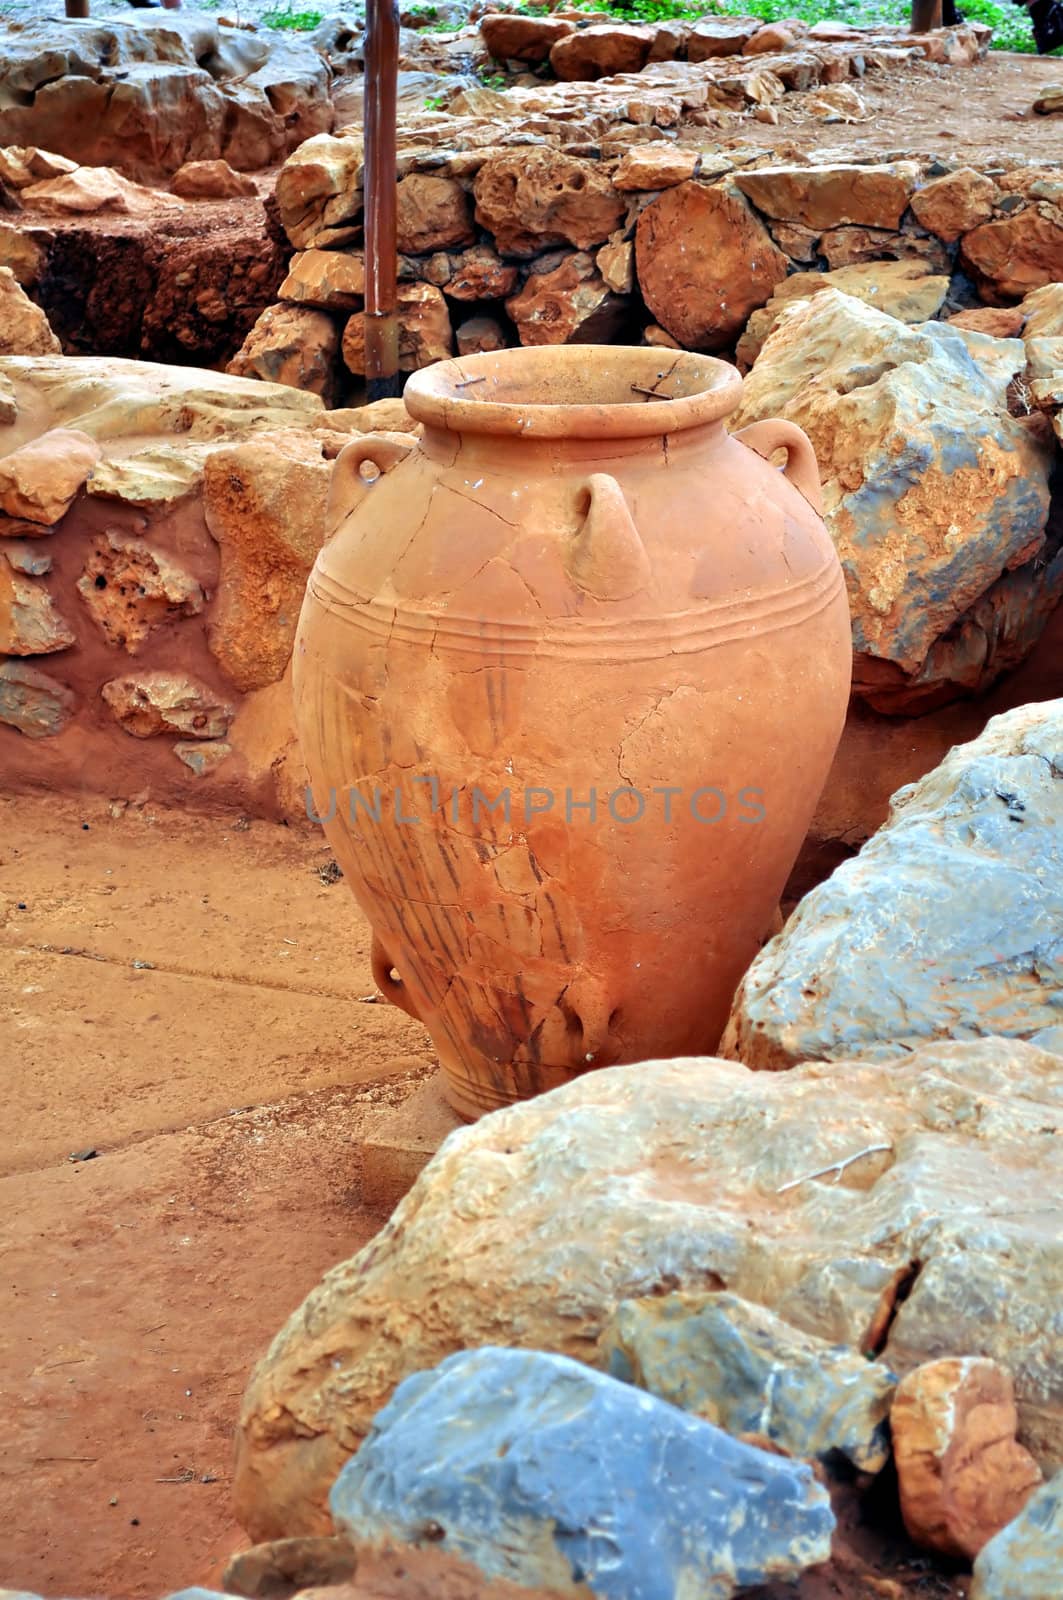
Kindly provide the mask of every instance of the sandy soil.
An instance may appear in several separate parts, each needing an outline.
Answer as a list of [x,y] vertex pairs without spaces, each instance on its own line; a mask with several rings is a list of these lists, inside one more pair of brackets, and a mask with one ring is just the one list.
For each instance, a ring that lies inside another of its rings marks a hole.
[[[105,803],[52,798],[0,800],[0,1058],[4,1070],[5,1114],[0,1132],[0,1278],[9,1294],[0,1328],[0,1405],[6,1422],[0,1486],[5,1525],[0,1551],[0,1585],[60,1596],[154,1597],[193,1582],[216,1582],[223,1559],[242,1542],[228,1509],[233,1427],[250,1365],[325,1269],[366,1242],[381,1222],[359,1205],[360,1141],[375,1114],[409,1094],[432,1064],[423,1029],[386,1005],[359,1003],[372,989],[364,924],[342,882],[329,886],[319,874],[330,858],[319,837],[256,822],[243,832],[228,823],[134,809],[112,818]],[[94,1160],[68,1159],[94,1148]]]

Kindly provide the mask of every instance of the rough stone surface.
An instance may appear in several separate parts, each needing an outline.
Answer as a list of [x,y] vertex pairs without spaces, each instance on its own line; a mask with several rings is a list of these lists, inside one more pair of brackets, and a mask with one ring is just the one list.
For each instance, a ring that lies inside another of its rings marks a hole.
[[786,276],[790,264],[740,194],[690,181],[667,191],[640,213],[636,235],[637,274],[645,301],[657,321],[685,347],[703,350],[721,349],[734,341],[753,311],[767,302],[777,284]]
[[771,217],[822,230],[849,224],[896,229],[913,191],[918,169],[913,164],[897,163],[892,165],[791,167],[767,168],[735,174],[735,183],[757,208]]
[[480,25],[481,36],[490,55],[498,61],[514,60],[536,64],[546,61],[549,57],[552,46],[574,30],[574,24],[569,21],[544,17],[526,17],[502,14],[491,14],[482,18]]
[[922,262],[914,260],[884,261],[848,266],[827,273],[811,272],[793,273],[778,284],[770,301],[752,315],[736,347],[736,360],[740,366],[752,366],[786,304],[833,287],[905,323],[916,324],[932,319],[941,308],[949,289],[949,276],[930,274]]
[[469,200],[461,184],[451,178],[414,173],[402,178],[398,185],[396,213],[398,248],[401,252],[420,254],[470,244],[474,238]]
[[197,580],[166,553],[152,548],[148,542],[133,535],[112,531],[97,535],[92,542],[84,568],[76,586],[84,604],[109,645],[137,655],[149,634],[169,620],[196,614],[202,609],[205,597]]
[[313,246],[321,234],[358,216],[362,203],[363,146],[360,138],[353,134],[342,137],[320,134],[308,140],[292,153],[276,178],[275,196],[281,223],[295,249],[306,249]]
[[319,396],[327,405],[337,397],[336,376],[340,337],[335,323],[326,312],[291,305],[279,305],[268,309],[260,316],[237,354],[227,365],[226,371],[235,376],[253,377],[303,390]]
[[613,188],[606,175],[593,165],[556,151],[530,149],[499,155],[486,160],[477,174],[473,187],[477,222],[493,235],[497,249],[503,256],[528,257],[549,246],[568,243],[582,250],[603,243],[619,224],[625,212],[625,201]]
[[42,248],[24,232],[8,223],[0,221],[0,266],[9,270],[21,286],[26,289],[34,287],[39,282],[45,257]]
[[997,1363],[983,1359],[956,1358],[928,1363],[904,1377],[898,1389],[890,1417],[902,1515],[913,1541],[951,1557],[969,1561],[1019,1513],[1043,1479],[1039,1467],[1015,1437],[1018,1421],[1011,1375]]
[[713,58],[741,54],[745,45],[757,30],[757,23],[751,19],[722,17],[704,19],[695,24],[690,30],[687,41],[687,58],[692,64]]
[[[892,1063],[800,1066],[787,1073],[753,1073],[736,1063],[704,1058],[602,1070],[452,1134],[379,1235],[354,1259],[332,1270],[280,1332],[252,1377],[243,1410],[235,1488],[240,1519],[255,1538],[328,1531],[327,1491],[398,1382],[459,1349],[493,1343],[556,1351],[596,1364],[599,1336],[620,1301],[668,1290],[724,1289],[766,1305],[805,1332],[872,1352],[898,1374],[941,1354],[985,1355],[1013,1370],[1024,1439],[1044,1468],[1063,1459],[1063,1383],[1058,1306],[1063,1287],[1063,1251],[1054,1207],[1061,1176],[1057,1127],[1063,1095],[1058,1057],[1012,1039],[932,1046]],[[840,1176],[813,1177],[832,1163],[846,1163]]]
[[219,545],[221,562],[218,585],[208,624],[208,641],[212,654],[230,682],[244,693],[281,679],[290,657],[307,577],[325,536],[325,504],[331,469],[314,434],[276,433],[214,451],[205,467],[204,510],[208,528]]
[[1025,297],[1021,306],[1024,323],[1024,336],[1029,337],[1063,337],[1063,282],[1054,282],[1036,289]]
[[[979,739],[956,746],[937,769],[893,796],[889,821],[861,850],[804,898],[779,935],[759,953],[739,987],[721,1049],[758,1068],[780,1069],[808,1059],[887,1059],[941,1036],[971,1039],[990,1033],[1026,1039],[1063,1051],[1063,949],[1059,937],[1063,900],[1063,700],[1027,705],[992,719]],[[912,919],[913,896],[919,898],[920,916]]]
[[637,73],[645,65],[653,39],[654,29],[645,27],[603,24],[591,26],[573,33],[555,43],[550,52],[550,63],[558,78],[564,81],[592,81],[622,73]]
[[85,433],[75,429],[54,428],[0,459],[0,508],[6,515],[48,527],[57,523],[67,510],[101,455],[99,445]]
[[103,685],[101,695],[115,719],[126,732],[138,738],[148,738],[162,734],[177,733],[189,738],[213,740],[225,737],[235,712],[234,708],[205,685],[186,674],[162,670],[151,670],[111,680]]
[[[882,709],[902,709],[933,692],[944,696],[986,685],[1001,669],[993,639],[961,632],[968,613],[997,580],[1036,559],[1044,548],[1048,503],[1046,454],[1007,410],[1006,383],[1026,362],[1021,340],[1005,343],[936,322],[913,329],[831,288],[784,310],[745,382],[742,404],[730,423],[735,429],[760,418],[785,417],[805,429],[815,448],[824,489],[825,517],[846,573],[853,629],[856,689],[876,704],[880,687],[896,695]],[[1038,580],[1055,582],[1052,568]]]
[[487,1348],[454,1354],[437,1369],[407,1378],[378,1419],[359,1455],[342,1471],[329,1500],[337,1523],[357,1544],[372,1547],[444,1542],[448,1552],[472,1563],[488,1578],[606,1600],[659,1600],[688,1593],[709,1600],[726,1600],[742,1586],[792,1577],[828,1558],[834,1521],[826,1493],[806,1466],[742,1444],[720,1430],[564,1357],[547,1353]]
[[765,1308],[726,1292],[672,1295],[622,1302],[602,1337],[602,1348],[610,1373],[725,1429],[731,1435],[760,1435],[792,1456],[807,1458],[839,1451],[859,1470],[873,1474],[886,1465],[890,1452],[887,1422],[897,1379],[889,1369],[851,1348],[831,1345],[794,1327]]
[[518,282],[518,269],[510,263],[504,263],[490,246],[478,245],[463,253],[457,268],[444,284],[448,298],[466,302],[503,299],[512,293]]
[[995,303],[1025,296],[1033,289],[1063,278],[1063,211],[1045,201],[974,229],[964,236],[961,246],[961,262],[978,282],[983,299]]
[[991,218],[999,191],[994,181],[971,168],[965,166],[931,181],[912,195],[911,208],[917,220],[934,235],[946,243],[953,243],[964,234]]
[[9,92],[0,106],[0,145],[38,146],[93,167],[118,166],[135,178],[165,177],[190,160],[225,158],[241,170],[274,164],[307,138],[333,125],[329,65],[309,40],[225,26],[204,13],[172,14],[143,22],[138,18],[79,22],[73,29],[54,12],[23,22],[5,37],[3,72]]
[[281,300],[322,309],[343,310],[356,310],[361,308],[365,290],[365,274],[364,257],[360,254],[328,250],[310,249],[296,254],[290,262],[288,274],[278,290]]
[[61,733],[73,714],[76,702],[73,693],[55,678],[19,660],[2,660],[0,664],[0,722],[15,729],[32,739],[51,737]]
[[177,741],[173,746],[174,753],[182,763],[188,767],[196,777],[208,777],[222,765],[232,753],[232,745],[224,741]]
[[570,255],[554,270],[530,276],[519,294],[506,301],[506,311],[516,325],[521,344],[525,346],[572,343],[609,343],[624,316],[627,302],[610,289],[597,269],[593,255],[579,252]]
[[257,189],[253,179],[235,171],[226,161],[219,158],[212,160],[190,161],[181,166],[174,175],[170,185],[171,192],[183,198],[216,199],[228,199],[256,195]]
[[614,187],[622,191],[646,191],[667,188],[695,177],[700,163],[700,157],[696,151],[664,141],[633,145],[623,157],[613,175]]
[[[453,331],[445,300],[439,289],[425,283],[399,284],[397,297],[399,321],[399,364],[402,371],[414,371],[450,356],[453,352]],[[365,369],[364,317],[359,311],[347,321],[342,343],[343,361],[352,373],[363,375]]]
[[1022,1513],[986,1546],[975,1563],[970,1600],[1058,1600],[1060,1574],[1063,1569],[1063,1475],[1063,1471],[1039,1489],[1027,1503]]
[[470,318],[459,324],[455,331],[455,340],[458,356],[504,349],[508,343],[504,329],[495,318],[484,316]]
[[133,182],[108,167],[83,166],[65,174],[34,185],[24,190],[21,197],[25,205],[41,212],[63,216],[114,213],[126,215],[144,214],[170,206],[176,208],[180,204],[177,199]]
[[31,576],[43,576],[50,571],[53,563],[51,554],[37,542],[7,538],[1,546],[0,550],[12,570]]
[[58,609],[47,587],[36,578],[22,575],[6,566],[0,568],[0,652],[21,657],[49,654],[66,649],[75,642],[75,635]]
[[49,354],[61,352],[61,345],[51,328],[44,312],[28,298],[14,272],[8,265],[0,265],[0,356]]
[[1025,317],[1020,307],[980,307],[959,312],[948,318],[950,325],[983,333],[995,338],[1008,339],[1019,337],[1024,329]]

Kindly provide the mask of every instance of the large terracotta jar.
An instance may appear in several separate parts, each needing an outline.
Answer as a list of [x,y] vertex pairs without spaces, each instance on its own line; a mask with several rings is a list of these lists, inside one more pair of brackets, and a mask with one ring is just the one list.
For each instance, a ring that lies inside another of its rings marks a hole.
[[811,444],[795,425],[767,420],[730,437],[722,424],[741,396],[739,373],[716,358],[641,348],[570,346],[505,351],[440,363],[413,376],[404,397],[424,434],[357,437],[337,458],[329,506],[330,530],[309,582],[294,655],[297,720],[316,810],[345,875],[374,930],[373,971],[385,995],[424,1022],[437,1048],[454,1108],[468,1118],[610,1064],[714,1050],[736,985],[766,934],[815,807],[843,726],[850,678],[850,630],[842,570],[819,514],[819,480]]

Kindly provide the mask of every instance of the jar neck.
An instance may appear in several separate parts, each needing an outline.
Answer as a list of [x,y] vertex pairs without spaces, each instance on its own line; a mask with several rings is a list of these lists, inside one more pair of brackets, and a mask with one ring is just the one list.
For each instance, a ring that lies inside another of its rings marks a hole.
[[440,429],[425,424],[420,446],[422,454],[443,467],[452,464],[460,454],[462,463],[470,467],[481,462],[486,469],[523,475],[544,470],[555,470],[559,462],[572,471],[615,471],[626,460],[647,460],[654,453],[672,466],[720,445],[728,438],[722,420],[715,420],[666,435],[647,434],[631,438],[589,438],[559,437],[537,440],[531,437]]

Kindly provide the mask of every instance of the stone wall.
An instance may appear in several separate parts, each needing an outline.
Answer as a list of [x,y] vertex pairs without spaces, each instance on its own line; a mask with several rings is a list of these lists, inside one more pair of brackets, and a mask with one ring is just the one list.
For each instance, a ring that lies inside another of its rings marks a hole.
[[[329,416],[315,397],[292,389],[187,369],[49,354],[45,328],[36,330],[36,355],[0,358],[0,769],[9,788],[25,784],[206,807],[223,806],[275,817],[304,816],[303,777],[292,725],[289,660],[306,578],[324,535],[325,501],[332,460],[360,422],[371,427],[379,414]],[[0,333],[13,320],[0,299]]]

